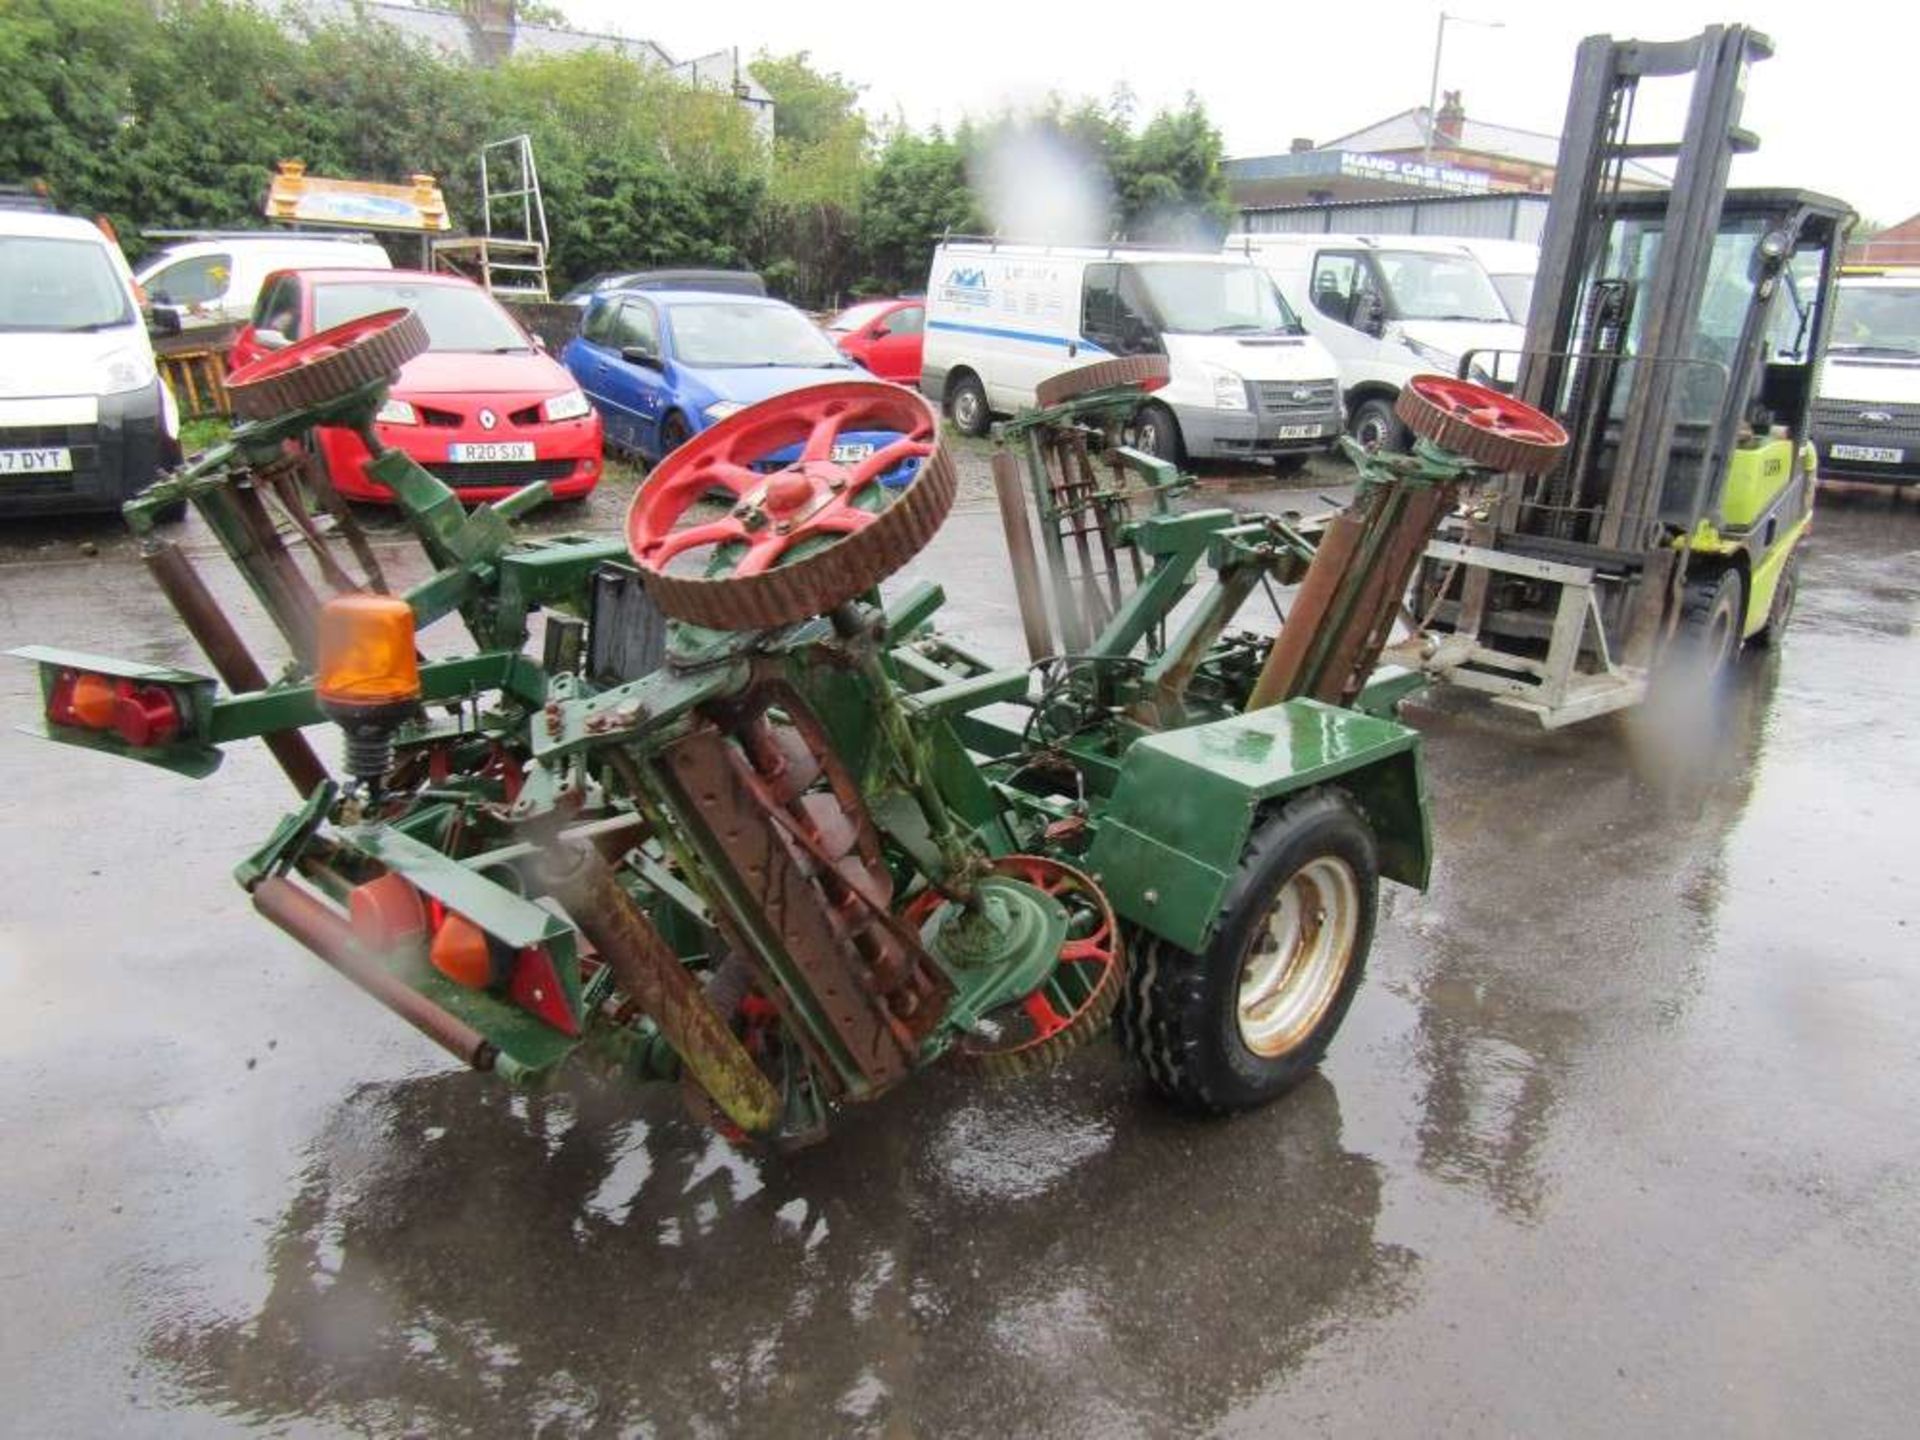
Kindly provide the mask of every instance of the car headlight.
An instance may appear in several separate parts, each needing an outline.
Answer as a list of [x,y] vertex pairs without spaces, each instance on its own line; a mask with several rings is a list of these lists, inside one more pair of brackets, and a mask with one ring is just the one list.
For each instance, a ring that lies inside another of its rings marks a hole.
[[398,425],[414,425],[418,423],[417,413],[411,404],[397,398],[389,397],[375,414],[375,422]]
[[706,407],[703,413],[709,421],[718,422],[746,408],[742,403],[729,400],[720,400]]
[[151,358],[138,350],[129,348],[109,353],[100,361],[102,381],[102,393],[115,394],[140,389],[153,383],[156,373]]
[[1215,407],[1224,410],[1245,410],[1249,408],[1246,385],[1242,377],[1232,371],[1208,367],[1207,373],[1212,386]]
[[546,421],[555,422],[585,417],[591,412],[591,404],[581,390],[575,389],[551,397],[543,403],[543,414]]
[[1439,372],[1450,376],[1457,374],[1460,357],[1437,347],[1403,336],[1403,343],[1421,360]]

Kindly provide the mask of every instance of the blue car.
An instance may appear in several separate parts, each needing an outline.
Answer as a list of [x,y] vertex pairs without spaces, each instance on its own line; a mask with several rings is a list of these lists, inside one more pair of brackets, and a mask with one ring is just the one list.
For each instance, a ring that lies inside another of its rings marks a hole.
[[[593,295],[579,333],[560,358],[603,417],[607,446],[638,454],[651,466],[701,430],[750,404],[808,386],[872,377],[844,356],[812,321],[792,306],[771,298],[692,291],[614,290]],[[891,435],[844,435],[834,458],[851,461],[890,441]],[[911,476],[914,462],[906,462],[903,474],[888,473],[882,481],[895,486]]]

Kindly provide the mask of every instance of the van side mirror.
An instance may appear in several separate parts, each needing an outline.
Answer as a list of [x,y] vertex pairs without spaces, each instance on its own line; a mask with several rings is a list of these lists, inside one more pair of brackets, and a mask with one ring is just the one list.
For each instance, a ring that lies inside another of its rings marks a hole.
[[657,371],[663,369],[663,361],[657,353],[642,346],[630,345],[622,348],[620,352],[622,359],[632,364]]
[[149,307],[146,317],[146,323],[149,334],[155,337],[172,337],[182,334],[182,321],[179,309],[169,304],[157,303]]

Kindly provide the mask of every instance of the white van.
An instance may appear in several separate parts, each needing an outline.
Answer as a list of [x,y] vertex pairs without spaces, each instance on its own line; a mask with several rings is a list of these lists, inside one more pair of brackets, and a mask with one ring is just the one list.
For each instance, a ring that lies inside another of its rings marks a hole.
[[1140,408],[1133,443],[1176,464],[1182,458],[1269,458],[1283,472],[1330,448],[1342,425],[1334,360],[1305,330],[1267,277],[1243,257],[1115,247],[1079,248],[955,239],[937,247],[928,284],[921,390],[944,405],[958,428],[969,434],[985,434],[992,413],[1010,413],[1034,403],[1037,383],[1061,371],[1115,356],[1165,354],[1172,380]]
[[1920,484],[1920,267],[1842,272],[1835,289],[1832,320],[1810,427],[1822,478],[1861,479],[1901,485]]
[[[172,237],[174,241],[147,259],[135,275],[153,307],[171,309],[186,330],[247,321],[267,275],[280,270],[309,268],[389,269],[392,263],[385,250],[366,233],[258,232],[200,232]],[[167,232],[153,232],[149,238],[167,238]]]
[[1523,327],[1527,322],[1540,256],[1540,247],[1537,243],[1507,239],[1461,238],[1458,242],[1480,260],[1512,319]]
[[1254,257],[1337,361],[1350,433],[1361,443],[1405,450],[1411,439],[1392,411],[1400,389],[1416,373],[1455,373],[1468,352],[1485,352],[1475,366],[1474,379],[1510,381],[1516,373],[1525,327],[1514,322],[1482,264],[1462,241],[1419,237],[1309,234],[1266,234],[1232,236],[1226,244],[1229,255]]
[[118,247],[89,221],[49,212],[0,208],[0,514],[37,514],[116,509],[148,484],[178,455],[178,411],[159,373],[128,266]]

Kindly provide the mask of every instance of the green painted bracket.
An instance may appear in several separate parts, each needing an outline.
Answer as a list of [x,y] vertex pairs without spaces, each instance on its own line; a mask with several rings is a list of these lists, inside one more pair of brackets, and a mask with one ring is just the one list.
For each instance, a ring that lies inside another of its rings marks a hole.
[[[452,660],[427,662],[420,667],[423,703],[454,700],[489,692],[501,692],[532,706],[544,703],[548,684],[541,668],[527,656],[511,651],[494,651]],[[216,745],[325,722],[312,685],[298,682],[214,701],[206,738]]]
[[1391,721],[1308,700],[1295,700],[1212,723],[1141,737],[1127,750],[1110,802],[1100,809],[1088,862],[1120,916],[1194,953],[1206,946],[1261,807],[1282,797],[1336,781],[1351,795],[1374,829],[1383,876],[1424,889],[1430,863],[1428,811],[1417,733]]
[[312,837],[324,823],[338,794],[338,784],[328,779],[318,785],[299,809],[283,817],[276,825],[266,844],[234,868],[234,878],[244,891],[251,893],[263,880],[291,869]]
[[737,658],[731,662],[688,671],[669,667],[656,670],[641,678],[583,698],[558,698],[529,724],[531,747],[536,759],[547,762],[589,747],[634,743],[671,726],[695,706],[743,688],[750,677],[749,662]]

